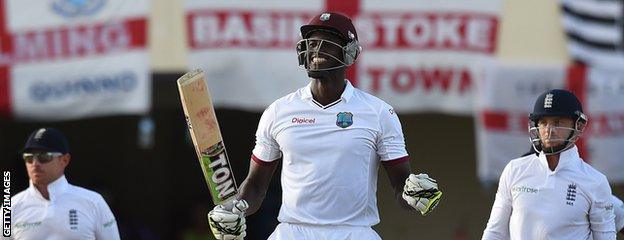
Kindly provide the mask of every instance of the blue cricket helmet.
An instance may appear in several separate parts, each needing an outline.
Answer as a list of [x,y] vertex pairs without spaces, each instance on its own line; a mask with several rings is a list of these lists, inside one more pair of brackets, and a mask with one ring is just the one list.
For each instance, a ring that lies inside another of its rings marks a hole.
[[575,120],[580,117],[584,116],[582,105],[578,98],[570,91],[559,89],[552,89],[541,94],[537,99],[534,105],[533,112],[529,114],[529,119],[535,121],[544,116],[564,116],[569,117]]
[[[553,89],[545,92],[540,95],[535,102],[533,112],[529,114],[529,120],[528,127],[531,143],[536,152],[543,152],[547,155],[554,155],[571,148],[580,137],[588,121],[587,117],[583,112],[582,104],[576,96],[570,91],[559,89]],[[539,131],[538,124],[539,119],[547,116],[556,116],[567,117],[573,120],[574,124],[573,128],[568,128],[572,132],[564,139],[555,139],[563,142],[561,144],[555,147],[543,147]]]

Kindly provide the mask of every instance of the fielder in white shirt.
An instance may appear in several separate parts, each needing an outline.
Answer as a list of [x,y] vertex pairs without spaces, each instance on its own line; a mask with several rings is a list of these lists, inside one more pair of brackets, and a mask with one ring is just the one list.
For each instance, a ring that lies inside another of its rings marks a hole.
[[539,95],[529,119],[529,131],[532,145],[539,154],[531,154],[511,161],[505,168],[500,178],[498,189],[489,220],[482,239],[564,239],[568,240],[603,239],[617,239],[614,218],[614,208],[610,187],[605,176],[583,161],[579,156],[575,142],[581,135],[587,123],[587,118],[578,99],[570,91],[555,89]]
[[208,215],[212,231],[218,239],[242,239],[245,235],[244,215],[256,212],[261,205],[271,178],[275,171],[278,159],[282,159],[281,183],[283,191],[282,205],[277,219],[281,222],[268,239],[295,239],[299,240],[334,239],[381,239],[371,227],[379,222],[376,195],[378,169],[381,164],[387,172],[399,203],[407,209],[416,210],[425,216],[436,206],[442,195],[435,180],[424,174],[410,174],[409,160],[399,119],[391,106],[379,99],[355,88],[345,79],[345,71],[356,59],[361,50],[357,40],[357,33],[350,19],[338,13],[323,13],[314,17],[309,24],[301,27],[302,40],[296,45],[300,66],[306,69],[311,81],[307,86],[275,101],[263,113],[256,134],[256,145],[253,151],[249,173],[233,206],[217,206]]
[[70,158],[67,140],[60,131],[52,128],[41,128],[31,134],[22,152],[30,182],[30,187],[11,198],[12,208],[12,234],[10,239],[37,239],[56,240],[79,239],[94,239],[111,240],[120,239],[115,219],[110,209],[101,195],[93,191],[69,184],[64,175],[64,169],[69,164]]

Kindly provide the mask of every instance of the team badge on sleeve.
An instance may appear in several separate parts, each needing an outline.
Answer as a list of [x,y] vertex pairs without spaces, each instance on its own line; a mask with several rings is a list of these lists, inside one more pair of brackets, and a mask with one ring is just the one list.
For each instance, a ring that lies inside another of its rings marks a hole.
[[346,128],[352,125],[353,123],[353,114],[350,112],[341,112],[337,114],[337,116],[336,125],[342,128]]

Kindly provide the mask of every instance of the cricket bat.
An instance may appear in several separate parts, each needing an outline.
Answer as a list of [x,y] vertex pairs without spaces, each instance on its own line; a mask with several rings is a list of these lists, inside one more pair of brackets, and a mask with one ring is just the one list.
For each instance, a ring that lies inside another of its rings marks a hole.
[[222,137],[217,119],[214,110],[210,94],[205,78],[204,71],[197,69],[185,74],[177,80],[178,88],[187,124],[205,180],[209,188],[214,204],[223,204],[232,200],[238,191],[237,187]]

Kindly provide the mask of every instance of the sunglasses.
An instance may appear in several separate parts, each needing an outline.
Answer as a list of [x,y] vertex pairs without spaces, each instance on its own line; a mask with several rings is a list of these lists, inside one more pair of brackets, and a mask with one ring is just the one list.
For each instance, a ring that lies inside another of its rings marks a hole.
[[54,158],[62,156],[64,154],[57,152],[43,152],[41,153],[23,153],[23,158],[25,162],[31,164],[36,158],[39,163],[45,164],[53,160]]

